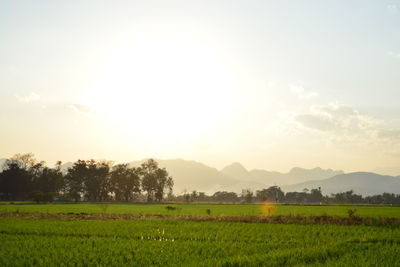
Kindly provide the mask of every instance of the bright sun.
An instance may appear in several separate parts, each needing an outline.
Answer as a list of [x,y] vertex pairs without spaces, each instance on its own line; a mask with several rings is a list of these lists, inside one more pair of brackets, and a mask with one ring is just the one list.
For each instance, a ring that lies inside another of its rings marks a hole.
[[182,141],[188,142],[200,136],[229,116],[233,108],[235,86],[232,82],[232,78],[227,66],[225,65],[204,46],[200,46],[195,42],[164,35],[144,37],[120,48],[108,61],[107,65],[97,78],[97,83],[88,94],[85,101],[94,112],[108,118],[122,131],[133,133],[150,142],[161,142],[165,140]]

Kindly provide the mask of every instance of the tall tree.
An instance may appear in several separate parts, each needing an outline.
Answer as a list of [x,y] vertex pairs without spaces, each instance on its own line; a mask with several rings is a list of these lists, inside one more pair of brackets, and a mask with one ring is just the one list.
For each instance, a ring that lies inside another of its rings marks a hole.
[[33,187],[34,181],[44,164],[44,162],[37,162],[37,161],[32,153],[28,153],[26,154],[17,154],[9,159],[7,159],[3,171],[0,175],[0,189],[3,199],[12,200],[26,200],[30,192],[33,191]]
[[133,200],[136,194],[140,193],[140,168],[129,168],[128,164],[117,164],[112,169],[110,180],[111,185],[111,189],[114,194],[115,200],[120,201],[125,201],[127,202]]
[[58,194],[61,190],[63,186],[64,182],[64,177],[60,169],[60,165],[57,165],[56,168],[52,168],[44,167],[40,169],[40,170],[35,177],[34,184],[34,190],[39,191],[45,193],[51,193]]
[[85,193],[85,198],[90,201],[103,201],[108,198],[108,194],[111,190],[110,189],[110,167],[111,163],[106,161],[98,162],[91,160],[85,162],[87,167],[86,174],[83,181]]
[[14,161],[10,160],[5,164],[5,169],[0,175],[0,190],[2,195],[2,199],[7,200],[24,200],[28,197],[28,193],[32,190],[32,179],[31,174],[28,170],[21,167],[21,165]]
[[256,192],[256,197],[257,197],[259,201],[265,201],[274,202],[278,203],[278,202],[283,200],[284,198],[284,193],[279,186],[274,186],[268,187],[270,188],[260,190]]
[[156,200],[161,202],[164,196],[165,189],[169,189],[171,192],[174,183],[172,177],[169,177],[168,173],[165,168],[159,168],[157,163],[154,159],[150,159],[145,162],[141,164],[142,184],[142,189],[147,192],[147,201],[150,202]]
[[77,160],[71,168],[68,168],[67,173],[65,177],[65,189],[66,197],[72,199],[76,202],[79,201],[84,193],[84,180],[86,179],[87,173],[87,164],[85,160]]
[[241,197],[242,195],[242,197],[246,203],[251,203],[253,200],[253,195],[254,195],[252,191],[249,189],[243,189],[242,192]]

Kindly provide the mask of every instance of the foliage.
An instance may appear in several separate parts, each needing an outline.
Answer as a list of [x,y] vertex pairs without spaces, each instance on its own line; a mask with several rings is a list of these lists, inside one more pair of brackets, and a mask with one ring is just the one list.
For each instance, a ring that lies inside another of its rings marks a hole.
[[265,202],[265,201],[269,202],[278,203],[284,199],[284,192],[277,186],[272,186],[266,189],[260,190],[256,192],[256,198],[260,201]]
[[236,193],[233,192],[219,191],[215,193],[214,193],[212,197],[212,200],[216,202],[236,202],[240,199],[239,198]]
[[242,189],[242,193],[241,195],[243,199],[244,202],[248,203],[252,203],[254,194],[253,193],[250,189],[244,189],[243,191]]
[[18,154],[6,161],[5,168],[0,174],[0,200],[33,200],[37,202],[50,201],[50,194],[52,201],[55,196],[64,200],[100,202],[113,200],[126,202],[135,200],[140,193],[142,189],[147,192],[147,197],[148,201],[162,201],[167,190],[170,198],[172,198],[173,179],[168,174],[165,168],[159,168],[157,162],[151,159],[143,163],[141,167],[137,168],[129,167],[128,164],[119,164],[112,167],[112,162],[106,161],[84,160],[78,160],[63,174],[61,167],[61,162],[57,162],[56,167],[52,168],[46,167],[44,162],[35,160],[34,154]]
[[143,190],[147,192],[147,201],[150,202],[156,200],[160,203],[163,199],[165,190],[167,189],[171,191],[174,183],[171,177],[169,177],[168,173],[165,168],[159,168],[157,163],[154,159],[150,159],[145,162],[141,164],[142,186]]
[[29,194],[29,198],[34,201],[38,203],[43,202],[52,202],[54,201],[55,193],[51,192],[48,192],[44,193],[40,191],[34,191]]
[[141,168],[129,168],[128,164],[118,164],[112,168],[111,176],[110,180],[111,184],[111,190],[114,195],[115,201],[123,201],[127,202],[135,199],[135,194],[140,194],[140,176]]
[[5,164],[4,169],[0,174],[0,197],[4,200],[22,200],[32,198],[32,192],[42,192],[43,197],[36,193],[35,200],[41,199],[40,201],[47,195],[53,194],[60,191],[64,183],[62,174],[60,170],[60,164],[56,165],[56,168],[49,168],[44,166],[45,162],[41,161],[39,162],[35,159],[33,154],[29,153],[30,154],[17,154],[10,159],[7,160]]

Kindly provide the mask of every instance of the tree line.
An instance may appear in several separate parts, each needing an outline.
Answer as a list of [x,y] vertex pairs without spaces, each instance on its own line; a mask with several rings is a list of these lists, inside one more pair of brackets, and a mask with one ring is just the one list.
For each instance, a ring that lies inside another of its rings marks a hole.
[[131,167],[127,164],[120,164],[114,165],[109,161],[81,160],[74,162],[72,166],[66,170],[61,169],[62,164],[59,160],[54,168],[45,167],[45,162],[36,160],[33,154],[29,153],[27,154],[18,154],[9,159],[7,159],[0,174],[0,199],[13,201],[20,200],[33,200],[39,202],[52,202],[53,200],[72,201],[90,201],[94,202],[111,201],[122,201],[127,202],[131,201],[144,200],[151,202],[156,201],[161,202],[167,194],[172,194],[174,182],[165,168],[160,168],[155,160],[151,159],[144,162],[138,167]]
[[351,190],[326,196],[322,194],[321,188],[311,189],[305,189],[301,192],[283,192],[279,186],[273,186],[253,192],[249,189],[242,190],[241,195],[234,192],[218,191],[211,195],[195,191],[174,195],[172,191],[174,183],[165,168],[160,168],[155,160],[151,159],[144,162],[138,167],[131,167],[127,164],[120,164],[114,165],[109,161],[79,160],[66,170],[61,170],[62,162],[57,162],[54,168],[45,166],[45,162],[36,160],[32,153],[18,154],[7,160],[0,175],[0,200],[13,201],[33,200],[37,202],[51,202],[55,200],[66,201],[80,201],[101,202],[105,201],[132,202],[142,201],[151,202],[160,202],[164,200],[178,202],[217,202],[250,203],[268,202],[277,203],[320,203],[327,204],[331,203],[348,204],[400,204],[400,195],[385,193],[378,195],[364,197],[355,193]]
[[245,203],[258,203],[265,202],[287,204],[331,204],[335,203],[340,204],[400,204],[400,194],[382,193],[384,194],[363,197],[363,195],[355,194],[353,190],[329,195],[323,195],[321,188],[312,189],[310,190],[306,188],[301,192],[283,192],[279,186],[271,186],[271,187],[253,192],[251,189],[242,190],[241,195],[234,192],[220,191],[217,192],[212,195],[207,195],[203,192],[194,191],[185,193],[172,199],[173,201],[190,202],[222,202]]

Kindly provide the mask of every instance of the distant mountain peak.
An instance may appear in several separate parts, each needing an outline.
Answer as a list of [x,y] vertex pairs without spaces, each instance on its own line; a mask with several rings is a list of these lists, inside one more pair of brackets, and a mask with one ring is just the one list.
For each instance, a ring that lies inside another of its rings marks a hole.
[[252,180],[252,176],[251,174],[244,166],[237,162],[235,162],[227,166],[221,170],[221,173],[227,176],[240,180]]
[[247,170],[243,165],[238,162],[234,162],[229,165],[223,168],[222,171],[230,169],[235,170],[246,171],[247,173]]
[[300,183],[284,186],[283,188],[286,192],[295,191],[300,191],[305,188],[311,189],[321,187],[324,194],[328,194],[342,192],[352,190],[357,194],[368,195],[372,195],[381,194],[385,192],[398,194],[400,191],[400,181],[399,177],[384,175],[368,172],[352,172],[354,173],[341,174],[322,180],[312,180]]

